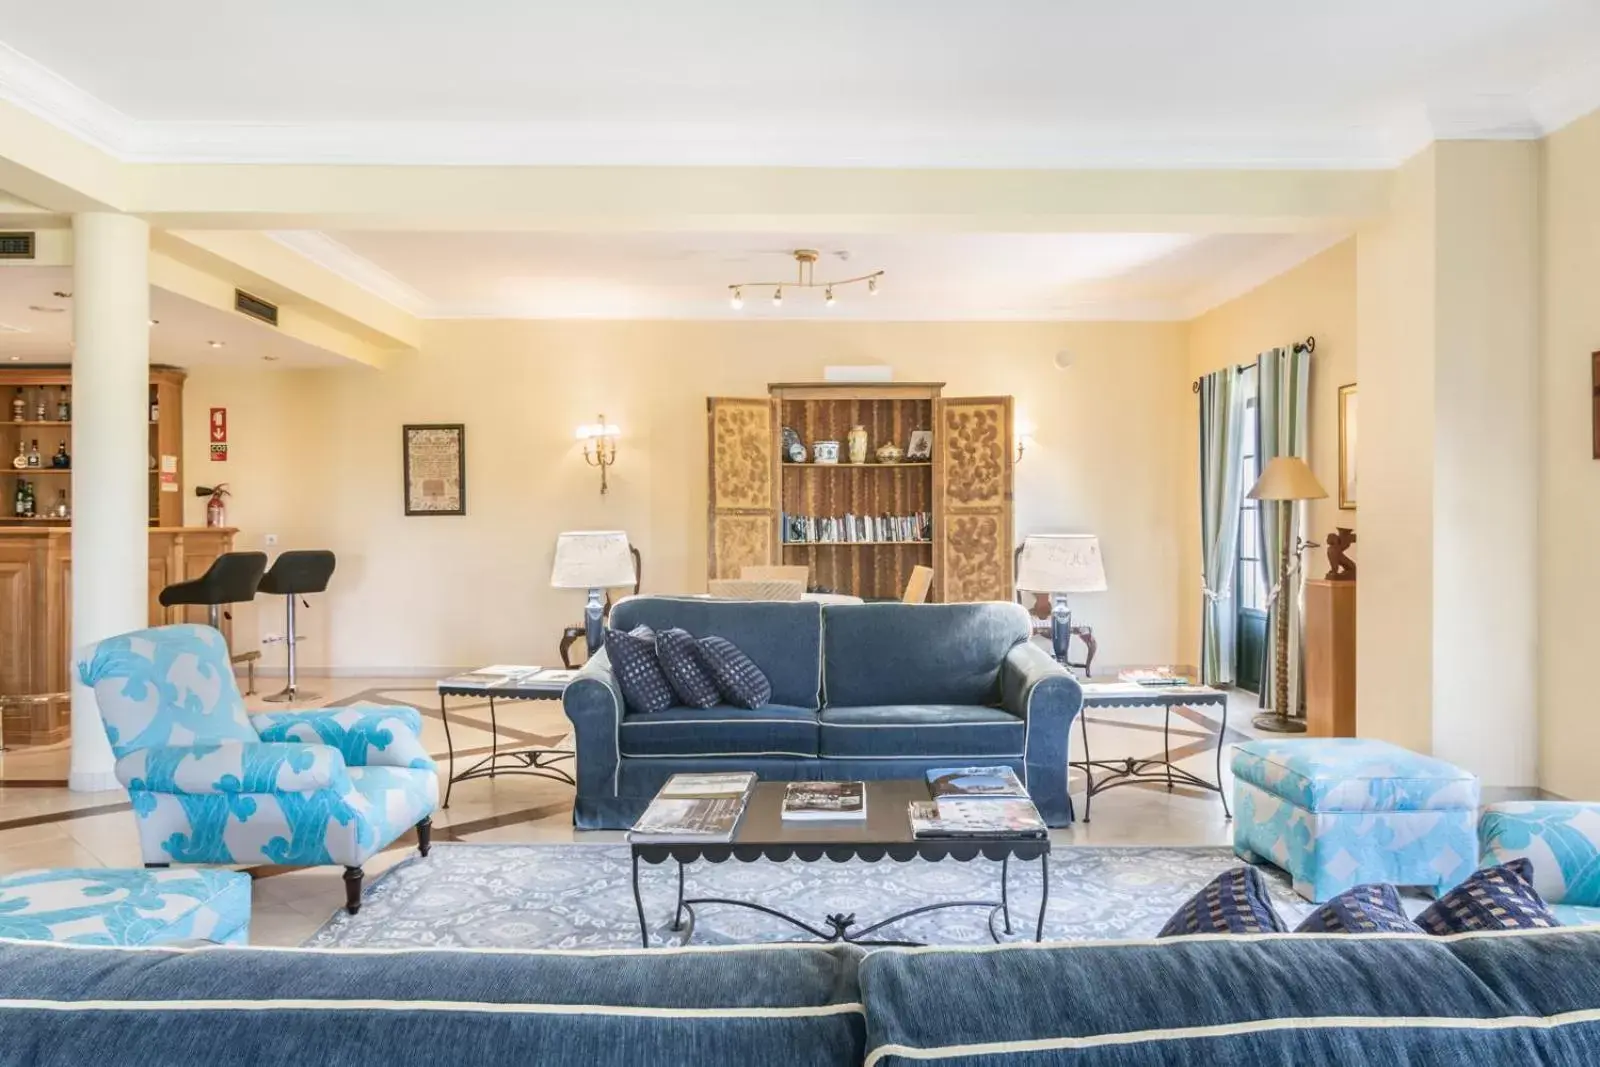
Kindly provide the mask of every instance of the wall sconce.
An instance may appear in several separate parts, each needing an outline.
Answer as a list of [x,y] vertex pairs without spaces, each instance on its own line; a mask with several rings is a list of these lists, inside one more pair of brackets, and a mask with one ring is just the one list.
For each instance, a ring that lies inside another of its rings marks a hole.
[[1013,464],[1020,464],[1027,449],[1034,444],[1033,428],[1032,424],[1019,419],[1014,425],[1013,431],[1015,446],[1015,453]]
[[583,442],[583,455],[589,465],[599,467],[601,472],[601,494],[608,493],[607,470],[616,461],[617,439],[620,432],[617,426],[606,422],[603,413],[595,424],[582,425],[577,428],[576,437]]

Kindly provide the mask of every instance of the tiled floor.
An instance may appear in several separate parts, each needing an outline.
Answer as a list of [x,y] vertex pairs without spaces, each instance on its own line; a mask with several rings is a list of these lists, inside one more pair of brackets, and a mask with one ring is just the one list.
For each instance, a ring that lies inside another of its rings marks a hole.
[[[125,793],[77,794],[65,789],[69,753],[64,746],[0,753],[0,874],[31,868],[79,866],[137,866],[141,861]],[[541,779],[514,777],[461,783],[454,788],[450,808],[435,815],[435,841],[529,842],[621,840],[622,833],[575,833],[570,824],[571,786]],[[1055,844],[1132,845],[1136,844],[1225,845],[1232,835],[1216,793],[1141,785],[1115,789],[1096,796],[1091,820],[1054,833]],[[297,945],[329,918],[344,899],[340,867],[299,870],[261,869],[254,886],[252,940],[257,944]],[[447,741],[432,683],[417,679],[309,679],[323,695],[305,707],[357,702],[410,703],[424,712],[425,740],[444,768]],[[1088,718],[1090,747],[1096,760],[1160,754],[1162,714],[1156,709],[1095,710]],[[556,701],[497,703],[501,747],[558,740],[569,726]],[[1210,712],[1172,719],[1173,750],[1189,752],[1181,764],[1206,779],[1214,773],[1216,726]],[[451,699],[450,726],[461,769],[460,752],[486,752],[492,738],[484,702]],[[1254,696],[1234,693],[1229,714],[1229,744],[1249,738]],[[368,882],[411,853],[411,845],[402,843],[367,863]],[[248,697],[252,709],[283,708]],[[1081,777],[1074,773],[1074,795],[1081,807]],[[1073,728],[1073,758],[1079,758],[1079,732]]]

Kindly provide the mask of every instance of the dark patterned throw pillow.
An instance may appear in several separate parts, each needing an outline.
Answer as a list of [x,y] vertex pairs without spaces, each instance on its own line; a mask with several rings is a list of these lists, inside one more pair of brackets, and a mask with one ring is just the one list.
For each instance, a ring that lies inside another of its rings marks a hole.
[[1479,870],[1437,899],[1417,917],[1416,921],[1427,933],[1439,935],[1486,930],[1504,930],[1558,927],[1562,925],[1552,914],[1533,885],[1533,864],[1528,858],[1517,858],[1500,865]]
[[1325,933],[1423,933],[1421,927],[1406,916],[1396,887],[1386,884],[1366,884],[1356,886],[1337,895],[1321,905],[1295,929],[1296,933],[1320,932]]
[[762,708],[770,703],[772,692],[770,681],[757,665],[733,643],[722,637],[708,636],[696,641],[699,661],[714,680],[723,700],[729,704],[750,709]]
[[1156,936],[1168,937],[1218,933],[1247,934],[1281,933],[1288,929],[1272,906],[1266,880],[1254,867],[1242,866],[1224,872],[1181,907]]
[[659,712],[676,704],[676,697],[658,660],[655,634],[647,626],[639,626],[628,632],[612,629],[606,629],[604,644],[612,669],[629,711],[648,713]]
[[715,680],[701,663],[697,654],[698,644],[688,632],[680,628],[671,628],[658,633],[656,641],[656,654],[668,681],[681,704],[698,708],[710,707],[720,702],[720,693]]

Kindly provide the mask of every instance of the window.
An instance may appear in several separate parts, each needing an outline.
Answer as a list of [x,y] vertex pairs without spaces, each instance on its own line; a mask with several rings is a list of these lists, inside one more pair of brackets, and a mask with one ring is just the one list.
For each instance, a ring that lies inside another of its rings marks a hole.
[[1247,495],[1259,476],[1259,461],[1256,453],[1258,432],[1257,371],[1253,365],[1241,374],[1246,399],[1242,450],[1241,477],[1242,490],[1235,586],[1239,611],[1265,612],[1268,608],[1268,589],[1266,572],[1261,559],[1260,514],[1258,503]]

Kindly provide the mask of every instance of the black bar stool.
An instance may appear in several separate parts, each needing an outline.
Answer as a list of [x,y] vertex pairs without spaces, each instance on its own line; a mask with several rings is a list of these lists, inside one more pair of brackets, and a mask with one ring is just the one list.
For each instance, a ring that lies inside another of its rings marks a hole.
[[[208,610],[208,623],[219,631],[224,606],[253,600],[267,563],[267,556],[261,552],[228,552],[218,556],[204,574],[197,578],[165,586],[157,599],[162,606],[205,606]],[[254,661],[259,658],[259,651],[252,651],[231,656],[232,662],[247,662],[249,671],[248,693],[254,693]]]
[[310,699],[312,694],[300,694],[297,687],[296,630],[296,601],[305,595],[324,591],[335,568],[335,554],[327,550],[294,550],[281,553],[259,581],[258,592],[286,596],[286,631],[283,639],[287,644],[287,685],[282,691],[262,698],[274,702],[288,702],[300,699]]

